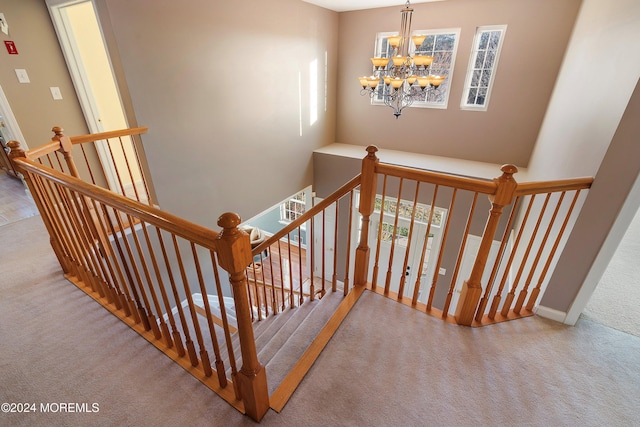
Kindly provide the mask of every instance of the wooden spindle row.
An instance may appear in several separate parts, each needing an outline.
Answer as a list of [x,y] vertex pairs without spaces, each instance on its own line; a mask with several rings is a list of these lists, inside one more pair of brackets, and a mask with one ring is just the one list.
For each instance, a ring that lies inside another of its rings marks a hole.
[[[254,262],[246,268],[249,279],[249,297],[253,310],[253,320],[262,320],[271,313],[276,314],[290,308],[302,305],[307,300],[313,300],[329,291],[342,291],[346,296],[349,290],[352,244],[352,224],[354,205],[354,190],[358,182],[354,179],[331,199],[325,199],[300,218],[294,221],[253,249]],[[334,249],[332,253],[322,249],[330,241],[334,242]],[[338,265],[344,260],[346,269],[341,270]],[[330,225],[328,217],[334,215],[334,223]],[[306,242],[303,242],[303,229],[305,232]],[[344,218],[339,218],[342,211]]]
[[[36,174],[28,174],[28,180],[36,198],[42,205],[41,211],[52,232],[52,239],[57,242],[64,269],[87,292],[103,302],[113,310],[150,333],[155,340],[163,343],[165,348],[175,350],[178,357],[188,357],[190,365],[201,369],[205,378],[212,376],[214,366],[219,386],[225,388],[228,382],[225,372],[225,363],[230,365],[232,379],[238,374],[232,341],[232,326],[227,318],[223,294],[230,292],[220,280],[215,250],[204,248],[177,235],[72,189]],[[212,292],[217,293],[220,314],[213,312],[208,296]],[[197,293],[202,294],[203,306],[196,305],[193,295]],[[201,260],[200,251],[209,252],[209,257]],[[238,388],[234,388],[236,398],[240,398]],[[208,289],[214,281],[216,290]],[[186,252],[180,247],[189,247],[190,253]],[[178,314],[179,324],[176,320],[174,311]],[[210,272],[205,278],[205,269]],[[227,355],[222,355],[226,347]],[[191,277],[194,270],[196,278]]]

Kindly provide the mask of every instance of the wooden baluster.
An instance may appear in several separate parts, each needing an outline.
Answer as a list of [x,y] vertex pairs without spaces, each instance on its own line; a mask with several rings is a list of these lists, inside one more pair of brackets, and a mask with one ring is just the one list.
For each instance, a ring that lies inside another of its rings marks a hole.
[[[291,247],[290,232],[287,235],[287,245],[288,263],[288,267],[289,271],[288,271],[290,286],[291,290],[295,289],[294,283],[292,255],[291,252]],[[298,277],[299,288],[302,294],[302,286],[303,280],[301,274]]]
[[[315,272],[315,252],[314,254],[315,244],[314,235],[315,227],[314,222],[315,216],[312,216],[310,222],[310,235],[308,243],[308,247],[310,247],[310,265],[309,272],[310,282],[309,289],[310,297],[310,301],[314,301],[315,297],[315,286],[314,282]],[[302,284],[300,290],[301,294],[303,293]]]
[[497,186],[495,194],[489,196],[492,205],[475,261],[469,279],[463,283],[463,286],[458,304],[456,308],[456,320],[458,324],[469,326],[472,324],[476,310],[482,294],[482,287],[481,280],[501,214],[503,207],[511,203],[517,186],[517,184],[512,175],[517,172],[517,168],[513,165],[504,165],[501,169],[503,173],[501,177],[494,179]]
[[[393,226],[391,240],[391,245],[389,257],[388,262],[388,266],[385,283],[384,294],[388,296],[390,289],[390,284],[392,276],[393,262],[395,251],[396,242],[398,235],[398,225],[399,215],[401,203],[401,197],[404,179],[400,178],[397,200],[396,201],[396,209]],[[381,220],[380,227],[381,229],[383,227],[383,223]]]
[[[450,220],[453,214],[458,189],[454,187],[448,210],[447,218],[444,231],[441,240],[442,242],[439,249],[438,256],[432,278],[432,281],[426,306],[426,312],[431,311],[436,288],[439,277],[439,273],[446,244],[448,240],[448,235],[450,226],[453,221]],[[431,207],[432,213],[435,209],[435,205]],[[431,213],[430,215],[430,223],[431,221]]]
[[[125,271],[126,279],[122,276],[122,282],[125,286],[124,287],[127,303],[129,307],[128,311],[132,314],[135,323],[143,323],[146,319],[146,314],[143,309],[134,285],[134,280],[128,265],[121,242],[121,238],[118,236],[118,232],[113,222],[112,216],[118,218],[121,213],[114,208],[110,208],[113,216],[109,215],[106,205],[102,205],[103,209],[103,216],[109,227],[117,253],[115,262],[118,267],[119,272]],[[120,225],[119,231],[123,234],[125,240],[124,231]]]
[[348,229],[347,236],[346,257],[346,261],[344,285],[343,295],[346,296],[349,291],[349,270],[350,266],[351,244],[352,229],[353,211],[353,199],[354,194],[353,189],[350,193],[349,202],[349,210]]
[[359,244],[356,250],[354,273],[354,286],[362,286],[366,285],[368,273],[370,250],[368,241],[370,217],[374,210],[377,181],[377,174],[375,170],[379,160],[375,154],[379,149],[372,145],[367,148],[368,155],[362,160],[361,186],[359,212],[362,216],[362,226]]
[[[196,270],[200,292],[202,296],[209,334],[212,343],[214,354],[214,360],[216,367],[221,366],[222,361],[221,359],[217,335],[215,331],[214,323],[208,296],[208,292],[205,284],[201,266],[195,245],[192,241],[191,244],[192,254]],[[199,339],[200,351],[200,357],[205,375],[208,377],[212,375],[211,362],[207,351],[200,335]],[[224,375],[224,369],[218,373],[218,380],[226,382],[226,378]],[[197,317],[196,312],[193,317]]]
[[[302,305],[304,301],[304,294],[302,291],[302,285],[304,281],[303,276],[303,260],[301,240],[301,232],[300,227],[297,227],[298,247],[298,255],[299,263],[298,261],[299,273],[300,292],[299,295],[299,305]],[[293,295],[292,300],[293,302]],[[305,255],[306,257],[306,252]]]
[[[547,241],[553,227],[566,193],[567,192],[562,192],[551,219],[548,224],[546,231],[540,244],[535,258],[531,267],[530,266],[530,271],[523,288],[514,307],[514,313],[519,314],[521,310],[528,293],[528,289],[530,285],[543,252]],[[552,193],[549,193],[548,197],[550,197]],[[523,263],[527,261],[525,257]],[[540,217],[541,220],[544,210]]]
[[[380,213],[377,234],[376,244],[376,248],[371,284],[371,289],[375,291],[377,287],[377,283],[379,272],[379,264],[380,250],[382,238],[382,227],[384,216],[384,210],[386,194],[387,179],[387,175],[384,175],[383,180],[383,187],[382,191],[380,209]],[[374,201],[374,210],[375,208],[375,199]]]
[[[129,316],[131,312],[126,312],[126,299],[124,305],[123,302],[124,294],[114,267],[112,264],[112,256],[113,252],[108,240],[107,242],[99,241],[101,254],[110,254],[97,257],[106,265],[108,272],[108,281],[114,295],[114,305],[117,310],[125,308],[126,315]],[[99,215],[95,218],[97,219],[96,223],[102,234],[107,235],[106,228],[102,220],[101,222]],[[93,211],[98,212],[101,212],[95,199],[91,199],[92,207]],[[105,247],[104,244],[109,245],[109,247]]]
[[83,248],[80,239],[80,226],[74,217],[66,187],[60,184],[47,180],[48,184],[53,187],[51,192],[57,201],[57,208],[58,214],[63,220],[67,229],[67,233],[69,237],[75,252],[75,257],[77,268],[78,277],[86,286],[90,286],[93,291],[96,290],[88,269],[87,254]]
[[456,264],[443,310],[442,317],[446,319],[448,315],[451,302],[455,288],[464,252],[465,252],[466,245],[477,201],[478,193],[475,192],[471,208],[469,212],[467,222],[461,243]]
[[10,148],[9,157],[13,169],[19,172],[24,182],[28,188],[40,213],[50,237],[50,243],[59,262],[63,271],[66,273],[70,272],[66,259],[64,255],[64,251],[59,241],[51,220],[46,213],[45,207],[45,201],[38,197],[40,193],[37,191],[29,173],[24,172],[19,165],[14,159],[21,158],[26,158],[26,154],[20,146],[20,142],[13,140],[5,144]]
[[[237,399],[240,400],[241,396],[237,379],[237,369],[231,335],[230,326],[228,322],[228,317],[226,313],[226,306],[219,276],[218,267],[214,250],[210,250],[211,263],[214,275],[217,294],[223,325],[223,328],[227,350],[229,357],[229,364],[231,368],[231,376],[233,380],[234,390]],[[227,382],[224,365],[223,361],[216,360],[215,364],[220,384],[223,388],[227,386]]]
[[[144,291],[144,282],[141,281],[140,285],[143,290],[142,292],[145,303],[147,307],[149,323],[153,332],[155,338],[159,341],[162,337],[161,332],[158,326],[158,321],[152,309],[155,307],[157,315],[161,317],[162,312],[154,285],[146,259],[144,250],[143,249],[134,226],[132,226],[132,236],[134,241],[136,252],[138,256],[138,260],[142,268],[147,287],[151,296],[151,303],[149,300]],[[148,233],[144,222],[140,220],[140,225],[144,235],[148,238]],[[135,224],[135,220],[130,215],[126,215],[130,224]],[[148,247],[150,251],[150,245]]]
[[326,277],[325,278],[326,266],[326,217],[325,212],[326,214],[326,209],[322,209],[322,222],[321,227],[322,237],[321,268],[322,268],[321,275],[321,279],[322,279],[321,283],[320,298],[326,293],[325,287]]
[[419,297],[421,285],[421,280],[422,272],[429,240],[433,217],[435,209],[439,185],[435,185],[429,215],[428,221],[419,264],[418,271],[414,288],[412,300],[412,304],[414,307],[417,303]]
[[[508,315],[511,304],[513,302],[513,298],[508,298],[513,294],[515,298],[515,293],[527,263],[531,249],[535,240],[549,201],[552,193],[548,193],[545,198],[542,208],[530,237],[529,242],[522,258],[521,263],[513,283],[512,286],[512,290],[509,295],[502,308],[501,314],[504,316]],[[527,284],[526,282],[518,297],[517,304],[522,304],[527,293],[528,282]]]
[[416,206],[418,202],[418,198],[420,185],[420,182],[416,182],[416,188],[412,207],[411,212],[411,216],[409,232],[407,245],[405,249],[405,254],[402,271],[404,272],[401,277],[398,293],[398,301],[402,301],[404,295],[407,272],[410,250],[411,252],[411,244],[412,240],[415,221],[415,216]]
[[580,194],[581,190],[577,190],[575,193],[569,209],[565,216],[562,226],[557,234],[556,239],[542,271],[539,277],[536,287],[533,289],[526,306],[526,310],[533,310],[536,301],[549,268],[557,250],[574,208]]
[[223,228],[215,242],[218,254],[220,266],[229,273],[235,303],[242,360],[242,366],[238,377],[242,398],[245,408],[246,414],[256,421],[260,421],[269,409],[269,400],[266,373],[265,369],[259,362],[256,349],[247,290],[247,278],[245,272],[246,267],[253,261],[249,236],[237,227],[242,223],[240,217],[233,213],[226,213],[218,218],[218,225]]
[[[159,242],[163,257],[164,265],[167,272],[174,302],[175,302],[178,313],[179,320],[183,330],[188,334],[188,328],[178,292],[176,283],[165,243],[160,229],[156,227],[158,240]],[[175,322],[175,319],[172,313],[172,310],[168,310],[167,312],[172,330],[172,334],[173,340],[176,346],[176,350],[179,356],[183,357],[186,353],[185,347],[182,338],[181,334]]]
[[[504,288],[511,271],[511,266],[518,251],[520,241],[525,229],[532,206],[533,206],[536,195],[534,193],[530,198],[526,211],[520,225],[516,239],[511,249],[511,253],[508,261],[505,267],[499,288],[494,297],[489,311],[488,318],[492,320],[494,319],[499,305],[501,301]],[[504,305],[509,308],[515,296],[515,286],[507,294]]]
[[44,210],[41,214],[46,227],[48,223],[55,234],[50,234],[50,239],[55,240],[60,247],[61,251],[59,255],[54,248],[54,251],[58,257],[65,274],[76,275],[73,251],[64,227],[56,211],[55,204],[51,194],[45,187],[44,180],[41,176],[28,174],[30,175],[25,175],[25,180],[29,178],[32,195],[35,191],[34,198],[37,204],[39,202]]
[[[129,160],[128,156],[127,156],[122,137],[118,138],[120,145],[121,149],[125,162],[126,167],[128,172],[129,178],[131,182],[135,196],[135,200],[141,202],[140,196],[137,189],[136,185],[136,181],[133,174]],[[130,142],[132,140],[129,138]],[[115,161],[114,164],[115,166]]]
[[[175,234],[172,234],[172,241],[177,260],[186,301],[191,315],[192,325],[194,329],[199,346],[203,351],[203,344],[202,337],[193,301],[192,295],[185,268],[183,258],[180,251],[177,239]],[[192,366],[194,367],[198,366],[199,362],[196,352],[195,345],[186,328],[184,332],[186,338],[185,342],[187,347],[187,352]],[[177,305],[182,305],[179,301]]]
[[[485,290],[485,292],[479,303],[479,307],[476,313],[476,321],[480,322],[486,309],[495,279],[496,279],[499,268],[502,261],[509,238],[514,218],[515,218],[520,197],[516,197],[512,207],[510,217],[503,233],[503,236],[496,260]],[[500,288],[496,295],[501,294],[502,288]]]
[[[149,185],[147,181],[145,171],[142,166],[141,158],[136,141],[136,137],[140,138],[139,134],[135,135],[130,135],[130,142],[134,152],[136,160],[138,171],[142,180],[147,200],[148,205],[153,206],[153,201],[150,190]],[[137,142],[142,146],[142,141]]]
[[[80,179],[79,173],[74,161],[72,154],[73,145],[70,138],[63,134],[63,128],[57,126],[51,129],[55,134],[52,140],[57,140],[60,145],[59,151],[62,152],[70,174],[72,176]],[[100,233],[100,228],[96,226],[97,220],[95,212],[91,208],[84,197],[82,199],[83,207],[83,211],[88,229],[94,239],[102,242],[103,246],[109,248],[107,236]],[[87,164],[92,182],[95,184],[93,174],[87,162]],[[86,162],[86,154],[83,147],[82,151]]]
[[[389,296],[389,291],[391,288],[391,276],[393,273],[393,257],[395,253],[396,247],[396,240],[398,236],[398,217],[400,214],[400,201],[402,194],[402,186],[404,179],[400,177],[400,188],[398,188],[398,196],[396,200],[396,214],[393,220],[393,228],[391,231],[391,248],[389,252],[389,264],[387,267],[387,276],[384,283],[384,294]],[[382,218],[380,221],[380,230],[385,226]],[[383,212],[380,217],[381,218],[385,217]],[[384,211],[384,206],[379,207]]]
[[333,267],[332,282],[331,280],[332,286],[332,292],[337,292],[337,268],[338,238],[339,208],[339,204],[340,200],[335,201],[334,224],[334,236],[333,240],[334,244]]
[[[168,300],[168,294],[167,296],[165,285],[160,272],[158,263],[149,234],[147,230],[147,225],[141,221],[141,227],[143,231],[147,247],[149,252],[149,256],[151,260],[157,282],[161,293],[161,297],[168,316],[171,316],[170,312],[172,308]],[[172,348],[173,344],[168,326],[166,323],[157,299],[155,292],[152,294],[156,308],[156,312],[157,312],[160,325],[161,334],[165,339],[168,348]],[[152,284],[151,278],[148,283]],[[159,231],[159,228],[155,227]]]

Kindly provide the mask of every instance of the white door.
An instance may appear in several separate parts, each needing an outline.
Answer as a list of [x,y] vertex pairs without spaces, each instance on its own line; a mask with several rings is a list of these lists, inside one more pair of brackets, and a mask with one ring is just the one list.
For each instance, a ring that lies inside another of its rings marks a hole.
[[[390,292],[398,292],[400,283],[403,275],[405,279],[404,295],[411,298],[413,294],[413,286],[417,278],[417,274],[421,274],[420,261],[425,238],[427,225],[416,221],[409,241],[409,237],[411,224],[409,220],[398,218],[396,230],[394,234],[394,217],[390,215],[384,215],[380,237],[380,246],[379,254],[376,254],[375,248],[377,243],[380,224],[380,215],[372,215],[371,222],[369,240],[371,247],[371,251],[369,271],[372,272],[377,258],[378,266],[377,286],[384,287],[389,276]],[[425,256],[425,265],[429,262]],[[405,267],[405,257],[407,262]]]
[[[128,127],[116,81],[92,0],[46,0],[84,115],[89,129],[91,133],[122,129]],[[95,144],[103,166],[110,189],[122,193],[116,172],[127,170],[125,158],[135,158],[135,154],[128,139],[123,147],[114,147],[110,149],[104,141]],[[134,170],[133,183],[127,172],[120,175],[127,193],[130,186],[139,185],[142,181],[141,176],[136,176],[138,171]]]

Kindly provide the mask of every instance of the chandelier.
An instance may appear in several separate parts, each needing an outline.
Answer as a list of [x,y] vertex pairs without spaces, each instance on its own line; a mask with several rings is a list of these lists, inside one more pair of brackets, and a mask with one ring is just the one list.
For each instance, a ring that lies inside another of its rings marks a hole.
[[427,99],[429,93],[438,90],[445,77],[430,74],[430,66],[434,60],[433,56],[418,54],[410,55],[410,46],[412,42],[417,52],[427,36],[423,35],[411,35],[411,23],[413,10],[410,6],[410,1],[407,1],[405,7],[402,11],[400,33],[386,38],[391,49],[390,58],[383,52],[380,57],[371,58],[373,66],[373,75],[358,78],[362,87],[361,95],[369,94],[370,98],[383,101],[385,105],[393,108],[396,119],[401,115],[404,108],[409,106],[415,101]]

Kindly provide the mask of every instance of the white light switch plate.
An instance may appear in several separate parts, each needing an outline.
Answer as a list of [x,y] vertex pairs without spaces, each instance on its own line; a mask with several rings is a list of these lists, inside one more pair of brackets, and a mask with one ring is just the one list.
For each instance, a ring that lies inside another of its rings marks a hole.
[[24,69],[15,69],[15,72],[20,83],[30,83],[30,79],[29,78],[26,70]]
[[59,87],[50,87],[51,94],[54,100],[63,100]]

